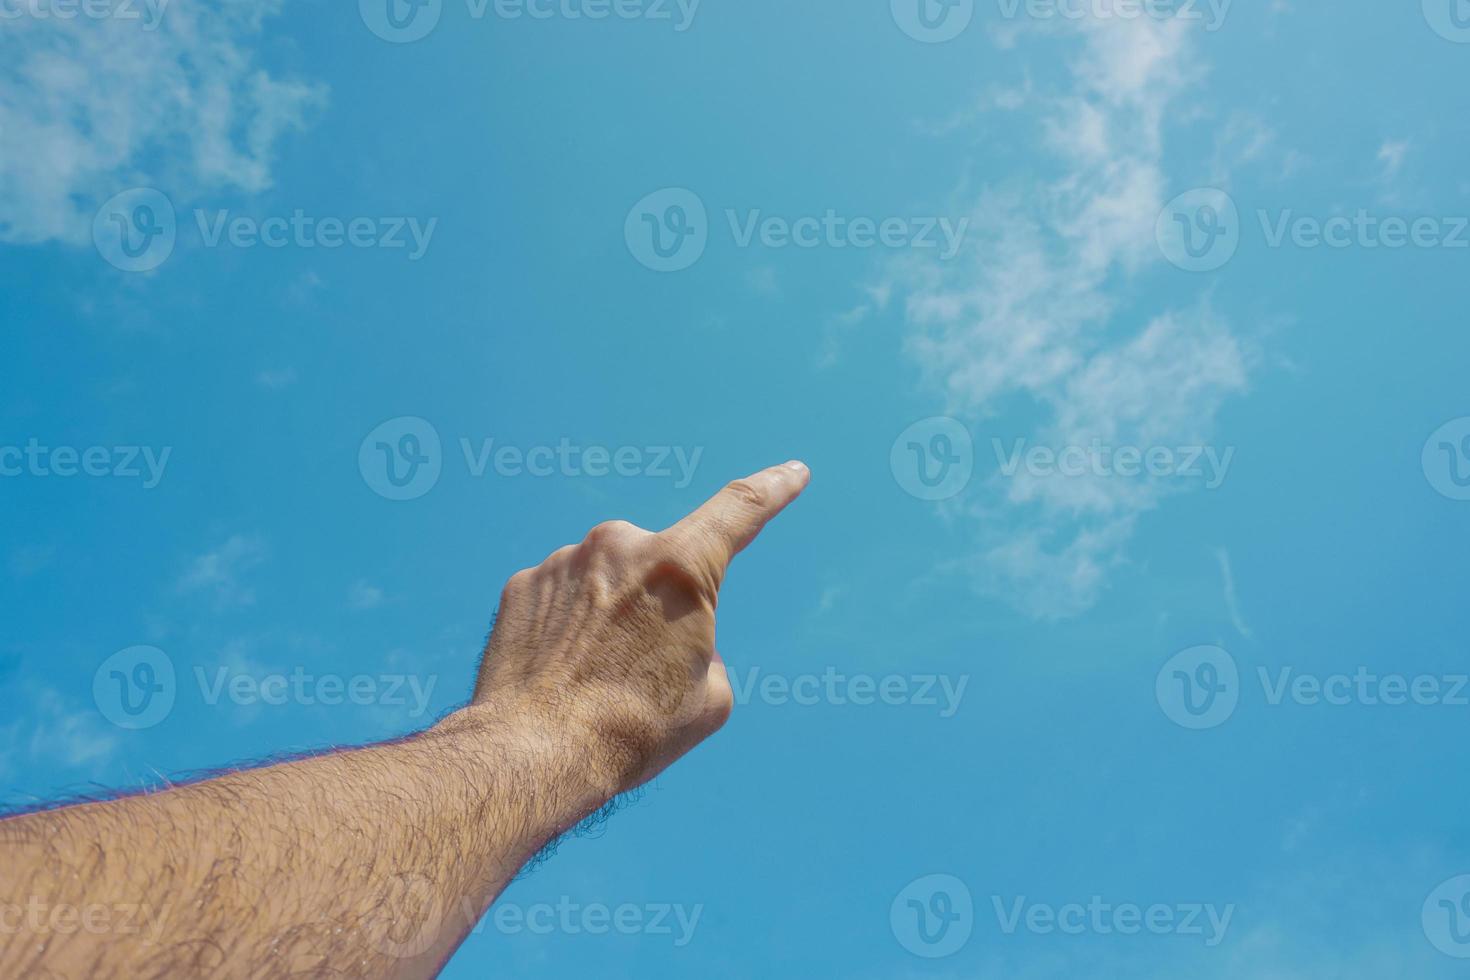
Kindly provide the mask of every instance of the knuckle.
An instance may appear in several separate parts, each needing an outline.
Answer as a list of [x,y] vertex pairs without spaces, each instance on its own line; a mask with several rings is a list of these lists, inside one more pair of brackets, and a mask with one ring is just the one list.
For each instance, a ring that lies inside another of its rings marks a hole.
[[639,536],[639,529],[627,521],[615,520],[599,524],[591,529],[586,536],[584,543],[597,547],[615,549],[629,546]]
[[552,552],[543,563],[543,566],[553,564],[567,560],[577,551],[577,545],[564,545]]
[[713,571],[709,561],[702,558],[695,549],[672,542],[664,542],[653,551],[654,575],[693,590],[705,587]]
[[512,601],[525,594],[530,590],[535,574],[535,570],[528,568],[514,573],[506,582],[502,592],[501,600],[502,604]]
[[725,492],[731,497],[741,503],[751,507],[760,509],[766,506],[768,495],[765,491],[747,479],[742,478],[730,482],[725,488]]
[[706,713],[714,729],[721,727],[729,720],[734,708],[734,700],[732,687],[728,682],[722,683],[712,683],[708,687],[706,698]]

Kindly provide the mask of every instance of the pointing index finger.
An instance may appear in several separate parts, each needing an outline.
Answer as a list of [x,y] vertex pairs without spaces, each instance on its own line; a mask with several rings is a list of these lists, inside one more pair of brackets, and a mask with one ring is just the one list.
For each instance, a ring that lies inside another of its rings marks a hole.
[[796,499],[809,483],[810,473],[804,463],[792,461],[734,481],[724,487],[706,502],[667,531],[672,536],[690,538],[723,568],[738,553],[753,541],[768,521]]

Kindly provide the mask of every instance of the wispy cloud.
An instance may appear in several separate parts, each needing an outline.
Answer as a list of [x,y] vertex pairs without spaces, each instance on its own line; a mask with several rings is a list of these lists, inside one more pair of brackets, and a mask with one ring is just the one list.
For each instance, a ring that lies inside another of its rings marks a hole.
[[258,65],[251,49],[265,19],[280,10],[281,0],[171,0],[150,27],[141,20],[20,16],[6,20],[0,35],[0,132],[8,149],[0,158],[0,242],[87,241],[94,212],[101,202],[129,186],[154,183],[185,196],[203,189],[228,186],[255,193],[270,187],[273,158],[281,134],[303,125],[309,112],[324,101],[325,89],[313,83],[279,79]]
[[358,610],[365,610],[374,608],[380,605],[385,597],[382,589],[363,581],[353,583],[349,591],[348,601],[351,608]]
[[1248,639],[1253,639],[1253,630],[1245,623],[1240,611],[1233,571],[1229,554],[1225,548],[1219,548],[1216,553],[1223,580],[1224,598],[1232,624],[1241,635]]
[[266,551],[263,543],[254,536],[234,535],[220,546],[194,558],[177,583],[177,590],[183,594],[204,593],[212,597],[217,607],[224,608],[252,605],[255,598],[254,590],[241,581],[241,576],[264,559]]
[[269,369],[258,372],[255,379],[257,384],[265,389],[277,390],[287,387],[295,383],[297,379],[297,372],[291,366],[279,369]]
[[779,276],[775,268],[770,266],[760,266],[749,270],[746,274],[746,281],[753,292],[763,297],[771,298],[779,295],[781,291]]
[[82,769],[108,760],[118,748],[117,735],[90,705],[77,705],[49,686],[38,686],[23,692],[12,692],[11,703],[29,705],[23,716],[0,728],[0,772],[7,772],[10,766],[19,761],[37,765],[68,770]]
[[1410,148],[1409,142],[1405,140],[1400,141],[1388,140],[1381,145],[1377,154],[1377,160],[1381,168],[1380,178],[1385,181],[1390,181],[1397,177],[1402,168]]
[[[1164,172],[1164,121],[1203,75],[1187,20],[1110,18],[1077,21],[1081,49],[1070,65],[1071,87],[1057,96],[1025,89],[1026,106],[1037,114],[1045,177],[1030,177],[980,190],[972,226],[989,236],[964,262],[909,262],[889,277],[902,297],[910,353],[951,414],[987,418],[1022,402],[1040,411],[1033,441],[1051,446],[1178,446],[1205,442],[1222,402],[1245,389],[1253,357],[1250,349],[1202,299],[1192,309],[1137,311],[1136,276],[1161,262],[1153,227],[1166,199],[1181,190]],[[1043,619],[1076,615],[1097,602],[1111,569],[1122,563],[1139,518],[1172,490],[1165,480],[1111,476],[1081,479],[1058,475],[1007,480],[984,487],[968,511],[977,533],[971,570],[979,587]],[[1259,155],[1264,136],[1242,119],[1230,149],[1217,153],[1214,163]]]

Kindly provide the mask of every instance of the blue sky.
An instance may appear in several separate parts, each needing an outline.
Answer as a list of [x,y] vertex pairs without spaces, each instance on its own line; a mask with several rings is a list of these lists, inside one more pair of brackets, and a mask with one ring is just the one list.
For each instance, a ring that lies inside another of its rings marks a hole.
[[[1464,332],[1470,34],[1465,3],[1106,3],[827,3],[428,4],[359,4],[178,0],[65,19],[13,2],[0,29],[0,680],[12,709],[0,729],[0,782],[10,803],[418,729],[463,699],[503,579],[608,518],[664,527],[731,477],[796,456],[814,469],[811,490],[737,562],[722,599],[719,643],[742,695],[732,723],[607,824],[513,886],[446,975],[1005,977],[1457,977],[1470,950],[1470,865],[1459,752],[1467,713],[1463,547],[1470,520],[1470,337]],[[163,693],[125,704],[118,677]],[[623,906],[627,930],[583,929]]]

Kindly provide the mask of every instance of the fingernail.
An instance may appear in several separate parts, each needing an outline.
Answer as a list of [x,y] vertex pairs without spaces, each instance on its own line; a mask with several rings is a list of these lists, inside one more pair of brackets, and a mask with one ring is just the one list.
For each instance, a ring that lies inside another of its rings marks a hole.
[[803,462],[796,460],[792,460],[783,465],[787,468],[799,473],[804,473],[808,471],[808,467]]

